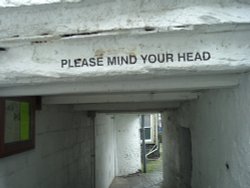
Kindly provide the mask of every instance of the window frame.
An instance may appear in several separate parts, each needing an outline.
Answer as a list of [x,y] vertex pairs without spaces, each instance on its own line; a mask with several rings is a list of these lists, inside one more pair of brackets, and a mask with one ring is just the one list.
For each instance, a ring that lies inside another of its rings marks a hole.
[[[8,156],[22,152],[32,149],[35,147],[35,119],[36,101],[36,97],[0,97],[0,158]],[[30,113],[30,122],[29,120],[30,125],[29,132],[30,138],[29,140],[12,142],[13,143],[5,143],[5,112],[5,105],[7,100],[19,102],[27,102],[31,105],[29,105]]]
[[[152,143],[153,141],[153,129],[154,129],[152,125],[152,118],[151,114],[146,114],[145,116],[149,117],[148,118],[148,120],[146,124],[145,122],[144,128],[145,133],[146,133],[146,129],[149,129],[150,137],[150,139],[146,139],[146,134],[145,136],[145,143],[148,144]],[[145,126],[148,122],[148,125],[150,126]],[[146,122],[145,119],[144,121]]]

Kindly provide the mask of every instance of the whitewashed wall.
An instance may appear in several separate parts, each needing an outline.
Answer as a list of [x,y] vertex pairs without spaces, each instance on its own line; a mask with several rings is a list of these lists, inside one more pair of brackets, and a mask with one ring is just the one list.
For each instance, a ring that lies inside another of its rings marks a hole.
[[191,128],[193,157],[193,163],[192,186],[194,188],[242,188],[246,188],[250,187],[250,128],[249,124],[250,120],[250,84],[250,73],[244,75],[240,85],[238,88],[230,89],[224,89],[204,92],[197,102],[191,102],[183,105],[182,112],[186,114],[185,122]]
[[[134,1],[108,0],[85,0],[78,3],[61,3],[39,6],[31,6],[15,8],[1,8],[0,17],[1,22],[4,27],[0,27],[0,31],[5,31],[5,33],[0,33],[0,38],[18,38],[24,36],[37,36],[46,34],[56,36],[65,33],[76,33],[96,31],[103,31],[133,28],[142,28],[146,26],[156,26],[154,27],[184,25],[201,24],[230,23],[230,21],[241,22],[247,21],[249,24],[249,18],[247,18],[247,11],[249,11],[248,0],[213,0],[209,1],[201,0],[194,0],[188,1],[182,0],[178,1],[174,0],[160,0],[150,1],[138,0]],[[38,4],[31,1],[26,3],[20,0],[8,0],[8,2],[2,0],[2,7],[7,6],[14,5],[18,6],[22,4]],[[42,0],[45,4],[53,1],[67,2],[69,0]],[[15,19],[10,16],[14,14]],[[224,15],[224,10],[228,13]],[[217,12],[218,9],[223,12]],[[189,16],[182,16],[185,14]],[[47,22],[49,18],[51,21]],[[234,14],[231,14],[233,10]],[[35,17],[37,19],[31,19]]]
[[90,123],[87,117],[84,113],[74,112],[71,107],[64,107],[54,105],[56,106],[43,106],[41,111],[36,112],[36,138],[35,149],[22,153],[0,159],[0,188],[67,188],[72,187],[77,188],[84,187],[89,188],[91,184],[91,163],[90,159],[91,155],[90,151],[91,141],[91,130]]
[[124,114],[118,114],[112,115],[108,114],[98,113],[96,117],[95,127],[96,131],[96,165],[96,188],[108,188],[115,176],[119,176],[128,175],[136,172],[141,169],[140,146],[140,139],[139,130],[140,124],[138,115]]
[[[0,70],[0,86],[3,87],[30,85],[41,83],[45,84],[54,83],[61,83],[80,82],[86,84],[91,81],[94,84],[108,80],[112,82],[131,79],[138,80],[139,78],[152,79],[152,74],[156,78],[177,75],[184,75],[193,74],[196,72],[207,74],[213,72],[219,73],[238,72],[249,68],[249,57],[246,55],[250,53],[249,40],[249,34],[246,30],[235,33],[231,32],[225,33],[200,34],[182,33],[169,34],[163,33],[143,35],[139,37],[135,35],[128,36],[123,34],[118,37],[112,36],[65,40],[34,44],[30,45],[22,44],[1,53],[0,60],[1,65]],[[125,57],[131,55],[136,55],[137,59],[135,64],[112,65],[108,63],[108,59],[119,56]],[[162,64],[158,60],[150,62],[148,58],[151,53],[157,57],[159,55],[162,60],[162,55],[165,57],[167,53],[173,54],[173,62],[166,59]],[[209,60],[194,60],[197,52],[201,54],[204,52],[209,52],[211,56]],[[191,52],[193,56],[190,61],[178,58],[178,54],[182,55]],[[90,58],[101,59],[100,66],[90,66]],[[61,65],[63,58],[72,64]],[[78,65],[73,62],[76,58],[82,59]],[[88,66],[81,63],[84,58],[88,61]],[[147,56],[146,62],[142,59]]]
[[[40,86],[49,86],[56,83],[60,84],[80,82],[86,84],[90,81],[97,84],[101,81],[115,81],[128,79],[128,75],[133,80],[150,78],[158,76],[188,75],[210,73],[242,72],[250,69],[249,58],[246,54],[250,54],[249,41],[250,5],[237,3],[233,0],[215,0],[207,2],[203,0],[181,1],[168,0],[146,1],[139,0],[135,1],[106,0],[98,1],[86,0],[76,3],[62,3],[38,6],[25,6],[13,8],[1,8],[0,15],[0,92],[5,91],[5,96],[11,93],[10,89],[22,90],[24,85],[32,87],[33,92],[37,91],[36,84]],[[138,57],[137,64],[114,65],[110,66],[107,62],[107,57],[125,56],[134,55]],[[158,61],[150,63],[149,61],[144,62],[140,55],[159,54],[170,53],[174,55],[173,61],[162,63]],[[178,54],[189,53],[194,56],[205,51],[211,53],[211,58],[207,60],[196,60],[192,57],[189,61],[178,60]],[[74,59],[95,58],[103,58],[103,66],[81,66],[79,60],[75,64]],[[62,66],[61,62],[66,59],[72,63]],[[61,86],[57,85],[61,90],[54,94],[66,93]],[[31,92],[24,95],[35,95]],[[77,92],[75,88],[70,92]],[[47,93],[52,94],[54,90]],[[39,93],[45,95],[44,91]],[[103,92],[108,92],[103,88]],[[245,0],[239,2],[247,2]]]
[[114,126],[113,117],[112,115],[102,114],[97,114],[96,118],[95,119],[95,136],[96,134],[95,143],[95,148],[96,154],[95,152],[96,159],[95,168],[96,188],[108,188],[113,180],[115,176],[115,147]]
[[190,132],[188,128],[181,127],[180,120],[183,114],[178,115],[178,109],[173,109],[171,110],[167,110],[162,113],[163,133],[163,188],[191,188],[191,177],[192,167],[191,146],[191,139]]
[[123,114],[125,115],[120,114],[115,116],[115,125],[116,131],[117,153],[117,171],[116,175],[118,176],[122,176],[132,174],[136,172],[141,169],[141,159],[140,138],[140,131],[139,133],[140,125],[140,119],[139,115],[133,114]]
[[16,7],[24,5],[28,5],[32,6],[30,5],[35,5],[48,4],[62,2],[62,1],[65,2],[77,2],[80,0],[0,0],[0,7]]
[[[57,3],[62,2],[60,3],[71,2],[80,2],[84,0],[1,0],[0,3],[0,7],[12,7],[24,5],[31,5],[29,6],[35,5],[48,4]],[[190,5],[191,3],[196,4],[198,4],[202,2],[202,0],[192,0],[189,4],[184,1],[180,1],[179,0],[177,5],[177,2],[173,0],[163,1],[157,0],[153,2],[148,2],[146,1],[144,6],[148,5],[159,6],[159,5],[166,6],[168,5],[170,7],[174,6],[175,7],[179,4],[180,5],[184,4],[185,5]],[[228,0],[224,1],[220,0],[212,0],[210,3],[223,3],[234,2],[234,0]],[[136,2],[136,4],[142,4],[143,2],[142,0]],[[243,3],[247,1],[245,0],[241,0],[238,2],[242,2]],[[92,1],[96,3],[94,0],[92,0]],[[109,1],[107,0],[106,0],[107,3]],[[205,3],[208,3],[208,2],[205,1]],[[104,0],[102,1],[104,2],[106,1]]]

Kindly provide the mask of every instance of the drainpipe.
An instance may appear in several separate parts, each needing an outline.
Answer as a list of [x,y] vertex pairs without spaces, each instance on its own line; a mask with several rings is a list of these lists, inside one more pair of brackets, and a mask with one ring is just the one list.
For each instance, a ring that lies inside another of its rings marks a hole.
[[141,115],[141,134],[142,144],[142,148],[143,164],[143,172],[145,173],[147,172],[146,165],[146,152],[145,137],[145,127],[144,129],[145,122],[144,115]]
[[95,168],[96,170],[95,161],[95,119],[96,113],[92,111],[88,111],[88,113],[87,114],[91,121],[92,133],[92,138],[91,155],[91,181],[90,179],[91,183],[91,188],[95,188],[96,186],[94,185],[96,184],[95,180],[96,182],[95,178],[96,180],[95,174],[96,176]]

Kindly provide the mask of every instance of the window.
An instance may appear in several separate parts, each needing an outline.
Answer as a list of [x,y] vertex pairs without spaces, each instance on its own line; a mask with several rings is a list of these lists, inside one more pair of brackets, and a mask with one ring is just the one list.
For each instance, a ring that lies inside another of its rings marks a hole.
[[150,115],[145,115],[144,118],[144,122],[145,136],[145,140],[151,140],[151,120]]
[[28,150],[34,148],[34,129],[36,98],[34,97],[17,97],[13,98],[0,98],[0,157],[2,157],[10,155]]

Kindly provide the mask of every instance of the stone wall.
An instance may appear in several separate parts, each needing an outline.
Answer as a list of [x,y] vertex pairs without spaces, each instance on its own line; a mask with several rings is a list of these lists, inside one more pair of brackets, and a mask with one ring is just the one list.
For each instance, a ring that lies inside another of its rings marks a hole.
[[193,102],[189,102],[183,105],[181,111],[185,116],[185,123],[190,127],[192,136],[193,163],[192,184],[192,188],[211,188],[215,187],[224,188],[246,188],[250,187],[250,130],[249,121],[250,123],[250,84],[250,74],[244,74],[239,87],[232,89],[227,89],[213,90],[205,92],[201,95],[198,101]]
[[36,112],[36,138],[35,149],[22,153],[0,159],[0,187],[3,188],[73,188],[83,187],[90,188],[91,184],[91,146],[92,142],[90,121],[84,113],[74,112],[70,106],[60,106],[52,105],[50,106],[42,106],[42,110]]
[[163,187],[166,188],[191,188],[191,174],[192,168],[191,145],[191,139],[190,130],[181,126],[180,122],[180,118],[178,115],[178,110],[176,109],[174,110],[169,110],[163,113],[162,112],[163,124],[164,127],[163,132],[163,174],[164,178]]

